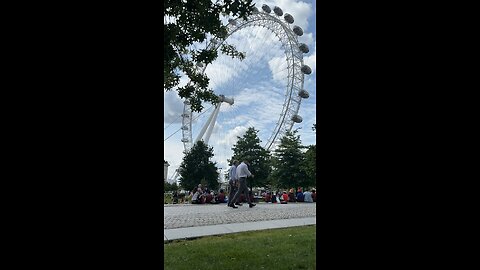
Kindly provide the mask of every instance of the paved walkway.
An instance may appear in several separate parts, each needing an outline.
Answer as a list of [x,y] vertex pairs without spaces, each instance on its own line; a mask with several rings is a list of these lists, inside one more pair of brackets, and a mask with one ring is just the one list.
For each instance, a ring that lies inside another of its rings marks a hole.
[[225,204],[207,205],[195,205],[185,204],[164,206],[164,241],[179,239],[193,238],[210,235],[214,235],[247,231],[309,225],[316,224],[316,204],[312,203],[300,203],[280,204],[260,203],[256,206],[250,209],[247,203],[237,209],[232,209]]

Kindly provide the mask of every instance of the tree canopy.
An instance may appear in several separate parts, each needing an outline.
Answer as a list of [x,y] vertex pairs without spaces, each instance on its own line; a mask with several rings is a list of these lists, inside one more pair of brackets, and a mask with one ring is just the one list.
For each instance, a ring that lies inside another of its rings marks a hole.
[[218,189],[219,185],[218,180],[219,173],[215,163],[209,160],[213,155],[213,148],[208,146],[202,141],[197,141],[189,151],[185,153],[183,160],[179,168],[180,182],[181,187],[187,190],[191,190],[199,184],[206,185],[212,190]]
[[273,154],[273,160],[272,164],[274,168],[270,177],[272,181],[277,187],[288,188],[302,186],[306,185],[306,174],[304,164],[305,157],[302,148],[300,137],[296,135],[297,131],[287,132],[284,137],[282,137],[279,145]]
[[305,153],[305,159],[302,167],[304,169],[306,176],[305,182],[303,186],[309,186],[313,187],[316,186],[317,169],[316,166],[316,145],[310,145],[312,146],[308,146],[308,150]]
[[267,179],[270,172],[270,153],[260,145],[261,142],[258,136],[259,131],[252,127],[250,127],[242,137],[237,137],[238,139],[237,143],[232,147],[233,152],[234,150],[233,156],[230,162],[235,159],[241,162],[245,159],[249,160],[250,164],[249,169],[252,174],[254,174],[254,178],[249,178],[248,183],[250,187],[259,187],[267,185]]
[[175,191],[179,190],[178,189],[178,187],[176,183],[169,183],[165,181],[164,184],[164,192]]
[[[195,44],[199,45],[208,39],[215,40],[222,40],[226,35],[227,31],[221,20],[221,16],[234,16],[245,18],[252,13],[254,5],[251,0],[219,0],[215,1],[207,0],[164,0],[164,70],[164,91],[172,90],[179,85],[181,74],[187,75],[190,81],[186,86],[176,88],[180,97],[188,100],[193,111],[199,112],[203,109],[202,101],[217,103],[218,99],[211,89],[208,89],[209,80],[207,76],[199,72],[196,67],[196,63],[209,64],[218,57],[216,50],[198,49]],[[221,47],[221,52],[231,56],[243,59],[246,55],[237,51],[234,46],[224,43]]]

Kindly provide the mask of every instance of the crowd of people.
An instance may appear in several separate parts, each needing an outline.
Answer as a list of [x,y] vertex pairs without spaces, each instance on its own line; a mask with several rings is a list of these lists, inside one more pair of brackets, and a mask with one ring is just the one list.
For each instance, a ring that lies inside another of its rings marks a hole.
[[[238,208],[237,205],[242,205],[242,203],[248,203],[250,208],[255,207],[253,192],[248,189],[246,182],[248,177],[255,177],[248,169],[249,162],[245,159],[241,164],[238,160],[234,160],[229,170],[229,192],[228,197],[223,189],[221,189],[217,192],[211,190],[207,187],[202,187],[202,183],[187,194],[174,192],[173,195],[173,203],[186,203],[190,202],[193,204],[212,204],[227,203],[228,206],[234,208]],[[303,191],[303,187],[298,187],[296,193],[293,187],[287,193],[287,190],[268,191],[264,191],[261,195],[266,203],[275,203],[282,204],[302,202],[311,203],[317,202],[317,198],[315,189],[307,190]]]
[[226,199],[225,193],[223,189],[221,189],[218,193],[211,190],[210,191],[208,187],[203,187],[203,189],[201,184],[199,184],[198,187],[190,192],[189,196],[191,196],[191,203],[194,204],[211,204],[226,203],[225,199]]
[[262,195],[265,202],[270,203],[275,203],[286,204],[289,202],[303,202],[310,203],[317,202],[316,191],[315,189],[303,191],[302,187],[298,187],[296,194],[292,187],[288,192],[279,190],[277,192],[269,191],[265,191]]
[[[221,189],[218,192],[210,190],[208,187],[204,187],[200,184],[187,194],[177,192],[173,192],[173,203],[212,204],[229,203],[229,198],[233,198],[233,197],[238,189],[233,183],[230,187],[229,195],[227,196],[225,190]],[[303,190],[300,186],[295,193],[293,187],[287,192],[286,190],[268,191],[268,190],[261,193],[264,202],[269,203],[277,203],[282,204],[302,202],[309,203],[317,203],[316,189],[303,191]],[[248,200],[244,193],[239,195],[235,202],[233,202],[234,205],[241,206],[249,201],[252,202],[256,201],[252,191],[248,191]]]

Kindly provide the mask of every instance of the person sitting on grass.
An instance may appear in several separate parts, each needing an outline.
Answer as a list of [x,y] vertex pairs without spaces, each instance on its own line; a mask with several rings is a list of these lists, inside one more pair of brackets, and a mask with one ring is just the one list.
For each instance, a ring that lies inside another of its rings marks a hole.
[[205,198],[205,203],[211,203],[211,202],[213,199],[213,194],[211,193],[206,193]]
[[290,202],[294,202],[296,201],[295,198],[294,188],[291,188],[289,191],[288,195],[289,199],[288,201]]
[[282,198],[283,200],[280,202],[283,204],[288,204],[286,203],[290,200],[289,199],[288,195],[286,191],[283,191]]
[[283,200],[282,196],[283,194],[279,189],[276,194],[276,203],[281,203],[281,200]]
[[272,203],[276,203],[277,202],[276,199],[277,198],[275,193],[276,192],[272,191],[271,196],[271,201]]
[[307,191],[304,192],[304,202],[313,203],[312,193],[311,192],[307,190]]
[[223,189],[220,189],[220,192],[217,196],[217,201],[220,203],[226,203],[225,197],[225,193]]
[[199,204],[200,202],[199,198],[200,196],[200,191],[199,193],[198,189],[196,189],[191,192],[193,193],[192,200],[192,204]]
[[206,202],[206,195],[207,195],[206,193],[207,187],[205,187],[203,188],[201,184],[199,184],[197,189],[199,193],[199,195],[198,200],[200,204],[205,204]]
[[266,192],[264,199],[266,203],[272,202],[271,201],[271,196],[270,192]]
[[298,202],[304,202],[304,195],[302,191],[302,189],[300,186],[297,191],[296,200]]
[[211,199],[210,204],[216,204],[220,203],[218,201],[218,195],[216,194],[212,191],[211,191],[212,201]]

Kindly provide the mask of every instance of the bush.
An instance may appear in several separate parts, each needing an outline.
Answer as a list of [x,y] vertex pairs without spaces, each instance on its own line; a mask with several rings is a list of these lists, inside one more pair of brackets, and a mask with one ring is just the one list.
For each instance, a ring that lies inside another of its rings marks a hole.
[[164,204],[171,204],[173,201],[173,195],[169,193],[164,193]]

